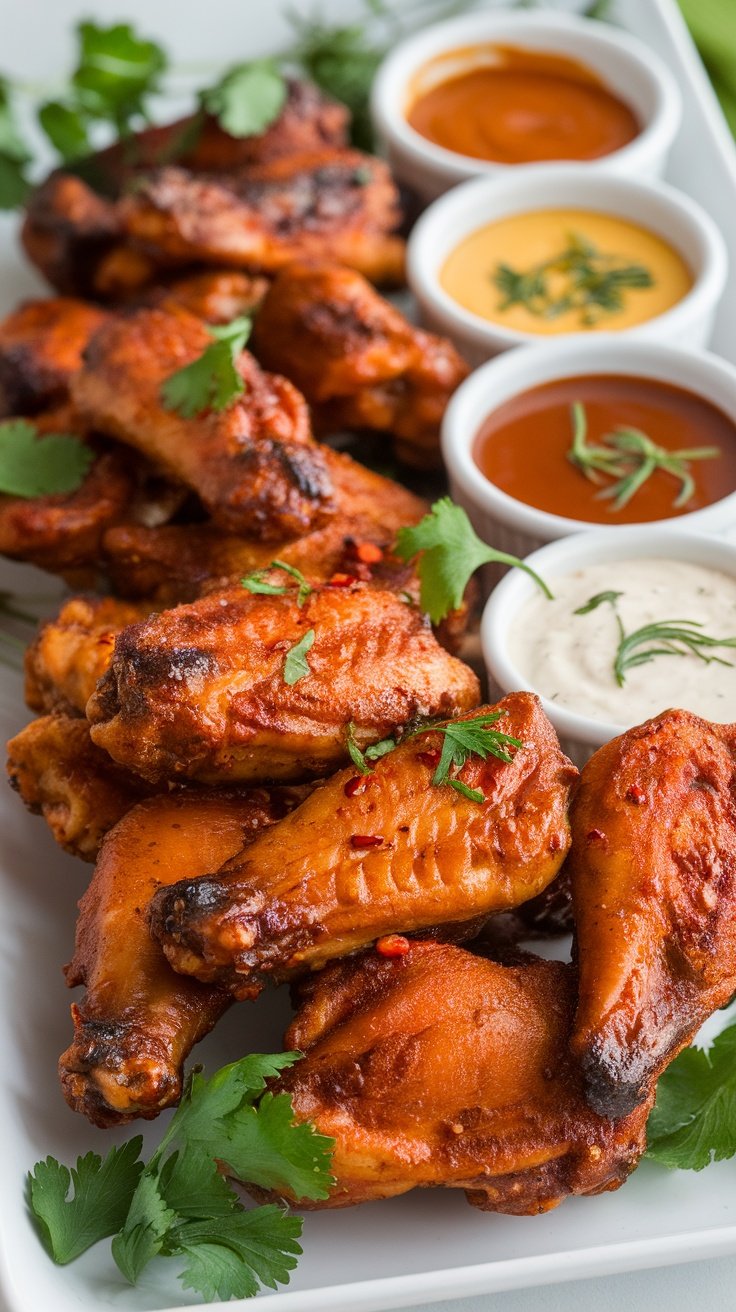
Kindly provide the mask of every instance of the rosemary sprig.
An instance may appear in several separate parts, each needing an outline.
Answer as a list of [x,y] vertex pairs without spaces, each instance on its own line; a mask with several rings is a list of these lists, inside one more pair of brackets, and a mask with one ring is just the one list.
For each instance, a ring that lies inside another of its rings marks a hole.
[[661,656],[681,656],[693,655],[706,664],[715,663],[730,667],[735,663],[711,653],[718,648],[736,648],[736,637],[716,638],[702,632],[703,625],[696,621],[676,619],[650,622],[627,635],[617,607],[617,599],[624,594],[615,592],[601,592],[573,612],[577,615],[589,614],[603,604],[610,604],[614,612],[619,635],[619,641],[613,663],[614,676],[619,687],[624,687],[628,670],[650,662]]
[[502,261],[498,263],[491,276],[494,284],[504,297],[498,309],[503,312],[515,305],[523,305],[531,315],[546,319],[554,319],[565,313],[576,311],[584,328],[594,326],[603,316],[623,309],[625,291],[645,289],[654,286],[654,280],[649,270],[642,264],[628,264],[617,256],[603,252],[581,235],[570,233],[566,245],[557,255],[526,270],[519,270]]
[[590,482],[600,483],[604,477],[614,478],[613,484],[603,488],[596,494],[599,499],[611,500],[611,511],[622,510],[654,473],[661,469],[678,480],[680,486],[672,507],[679,509],[686,505],[695,493],[695,483],[689,468],[690,461],[718,458],[721,449],[715,446],[681,449],[670,451],[660,446],[640,430],[621,426],[602,438],[601,445],[587,442],[587,416],[583,403],[575,402],[571,408],[573,431],[572,444],[566,456]]

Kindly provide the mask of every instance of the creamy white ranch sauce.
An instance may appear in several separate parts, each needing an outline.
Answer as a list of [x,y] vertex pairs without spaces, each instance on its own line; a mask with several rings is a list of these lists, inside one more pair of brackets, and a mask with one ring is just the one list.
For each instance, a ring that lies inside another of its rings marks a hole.
[[509,654],[533,688],[560,705],[600,721],[632,726],[672,706],[687,709],[715,722],[736,721],[736,649],[718,648],[711,653],[735,665],[706,664],[695,655],[665,656],[626,671],[624,688],[617,685],[612,666],[620,638],[614,612],[608,603],[583,616],[573,612],[598,593],[613,590],[623,593],[616,605],[627,634],[652,621],[689,620],[700,622],[710,637],[736,637],[736,580],[721,571],[679,561],[651,558],[585,566],[563,577],[546,580],[556,596],[550,602],[538,591],[518,613],[509,631]]

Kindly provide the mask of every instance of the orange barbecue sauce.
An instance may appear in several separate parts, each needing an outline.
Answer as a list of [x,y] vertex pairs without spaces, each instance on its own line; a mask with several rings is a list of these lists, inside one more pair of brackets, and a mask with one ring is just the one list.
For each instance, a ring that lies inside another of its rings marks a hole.
[[[637,523],[674,517],[707,506],[736,490],[736,425],[710,402],[675,386],[654,380],[615,376],[592,376],[554,381],[540,386],[511,399],[491,414],[478,432],[473,453],[476,463],[489,480],[506,493],[531,506],[561,516],[599,524]],[[584,405],[588,422],[587,442],[598,443],[618,427],[638,428],[660,446],[672,450],[715,445],[721,452],[716,458],[689,463],[696,489],[691,499],[679,509],[672,504],[680,488],[677,479],[658,468],[622,509],[612,511],[610,501],[596,499],[596,491],[611,485],[611,478],[596,486],[567,458],[573,431],[571,408],[576,401]]]
[[426,65],[415,78],[410,93],[412,100],[406,116],[410,125],[425,138],[453,152],[474,158],[508,164],[556,160],[592,160],[609,154],[636,138],[641,127],[634,113],[586,66],[565,56],[509,46],[482,46],[448,52]]

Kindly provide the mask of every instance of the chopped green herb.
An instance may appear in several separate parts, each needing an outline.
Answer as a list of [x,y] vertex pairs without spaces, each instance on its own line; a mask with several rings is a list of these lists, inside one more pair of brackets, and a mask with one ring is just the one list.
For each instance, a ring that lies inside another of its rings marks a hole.
[[573,613],[576,615],[584,615],[593,612],[600,606],[607,603],[615,607],[616,601],[625,594],[619,591],[608,590],[595,595],[588,600],[585,604],[577,608]]
[[440,732],[444,738],[442,752],[432,779],[433,786],[440,786],[447,783],[472,801],[482,802],[486,799],[481,791],[470,789],[450,773],[451,768],[459,772],[471,756],[477,756],[484,760],[490,755],[508,764],[513,758],[508,748],[521,749],[524,745],[520,740],[500,732],[492,727],[504,715],[505,711],[495,711],[465,720],[454,721],[441,726],[429,726],[414,733],[412,737],[432,732]]
[[161,386],[161,400],[165,409],[176,412],[185,419],[191,419],[209,409],[218,412],[227,408],[245,391],[245,385],[235,363],[250,335],[252,320],[247,316],[241,316],[224,326],[208,326],[207,331],[214,340],[196,360],[169,376]]
[[285,80],[273,59],[267,58],[244,63],[231,68],[214,86],[201,93],[202,104],[207,111],[216,116],[221,127],[233,137],[242,138],[261,133],[277,119],[286,101],[287,89]]
[[[580,324],[584,327],[594,326],[602,317],[623,309],[625,291],[647,289],[655,284],[650,272],[644,265],[628,264],[617,257],[603,252],[585,238],[573,233],[568,236],[567,245],[557,255],[526,270],[518,270],[505,263],[499,263],[491,275],[492,281],[503,297],[498,309],[502,312],[516,305],[521,305],[533,316],[553,320],[566,312],[577,312]],[[560,277],[565,283],[563,290],[559,289]],[[550,275],[555,275],[554,282],[550,281]]]
[[314,590],[300,570],[283,561],[274,559],[268,567],[253,572],[241,580],[241,585],[253,594],[274,595],[284,595],[294,590],[288,585],[278,585],[268,582],[266,577],[269,571],[276,569],[282,570],[295,579],[298,584],[297,601],[298,606],[302,607]]
[[362,752],[357,743],[355,736],[355,724],[351,722],[347,725],[346,734],[346,744],[348,752],[353,763],[361,774],[367,775],[372,771],[367,762],[377,760],[394,750],[398,743],[393,737],[382,740],[369,746]]
[[307,655],[315,640],[315,629],[309,629],[304,635],[288,652],[285,659],[283,674],[284,682],[288,685],[292,686],[312,672],[307,659]]
[[647,1124],[647,1156],[666,1167],[699,1171],[712,1162],[733,1157],[736,1153],[736,1024],[731,1024],[718,1036],[707,1050],[692,1047],[684,1050],[664,1072],[657,1085],[656,1102]]
[[67,494],[77,490],[82,485],[94,459],[94,452],[77,437],[70,434],[52,433],[39,435],[35,425],[26,419],[13,419],[0,423],[0,493],[30,499],[46,495]]

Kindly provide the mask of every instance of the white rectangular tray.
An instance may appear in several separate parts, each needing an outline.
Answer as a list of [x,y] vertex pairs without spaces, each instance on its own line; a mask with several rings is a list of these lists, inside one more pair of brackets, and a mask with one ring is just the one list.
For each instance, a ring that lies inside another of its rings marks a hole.
[[[571,1200],[546,1217],[516,1218],[483,1214],[469,1207],[460,1191],[420,1191],[391,1201],[306,1217],[303,1256],[287,1291],[264,1295],[272,1312],[364,1312],[736,1253],[736,1194],[732,1162],[719,1164],[700,1174],[668,1173],[645,1161],[624,1189],[602,1198]],[[168,1263],[154,1264],[135,1291],[122,1282],[104,1243],[67,1268],[54,1268],[42,1250],[22,1205],[24,1173],[48,1152],[68,1162],[91,1147],[101,1152],[126,1135],[97,1131],[65,1107],[56,1079],[56,1059],[70,1038],[69,1000],[59,968],[71,953],[76,904],[90,871],[58,851],[40,820],[29,817],[8,790],[0,789],[3,891],[0,921],[0,1029],[2,1170],[0,1174],[0,1301],[6,1312],[96,1312],[107,1307],[130,1310],[184,1308],[198,1301],[182,1295]],[[730,246],[733,272],[713,341],[714,349],[736,361],[736,152],[674,0],[617,0],[616,17],[658,51],[676,74],[685,100],[684,122],[668,178],[699,199],[718,221]],[[216,0],[210,7],[154,0],[96,0],[97,19],[129,18],[163,39],[179,60],[231,60],[281,43],[286,30],[271,6],[242,5],[242,0]],[[68,52],[71,23],[86,9],[81,0],[37,0],[34,5],[16,6],[3,38],[3,65],[33,78],[56,71]],[[235,1008],[196,1053],[211,1069],[248,1051],[279,1049],[289,1005],[283,990]],[[10,309],[20,295],[35,291],[39,285],[17,251],[14,219],[0,222],[0,313]],[[3,672],[0,678],[0,729],[8,736],[25,722],[20,678]],[[4,565],[0,571],[0,587],[48,594],[49,580],[29,569]],[[345,18],[356,6],[325,0],[322,11]],[[145,1128],[150,1143],[158,1141],[160,1124]]]

